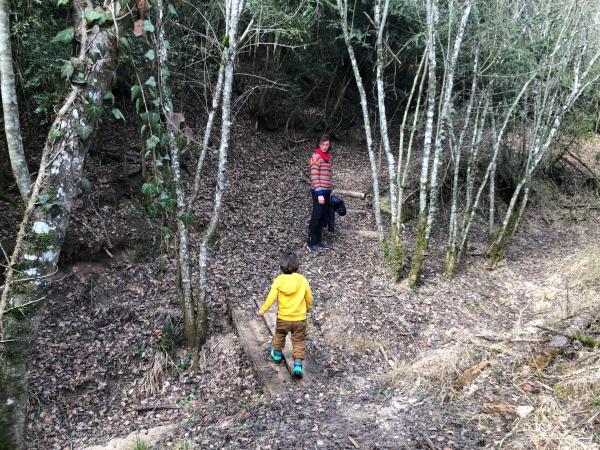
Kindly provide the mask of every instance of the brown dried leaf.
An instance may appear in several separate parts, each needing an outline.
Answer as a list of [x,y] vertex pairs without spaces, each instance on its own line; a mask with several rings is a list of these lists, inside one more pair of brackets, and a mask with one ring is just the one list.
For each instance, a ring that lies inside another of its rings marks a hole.
[[532,392],[534,388],[531,384],[526,382],[520,385],[521,389],[527,392]]
[[481,372],[484,368],[490,365],[490,361],[483,361],[473,366],[465,371],[455,380],[454,385],[455,389],[460,390],[469,385],[477,374]]
[[174,129],[178,131],[180,129],[181,123],[185,121],[184,115],[181,113],[172,113],[167,116],[167,121],[169,125],[171,125]]
[[548,351],[543,351],[536,355],[528,364],[532,368],[540,370],[544,369],[550,365],[555,359],[559,352],[556,348]]
[[187,139],[187,142],[188,144],[193,141],[193,130],[189,127],[185,127],[187,128],[184,128],[183,132]]
[[145,18],[148,11],[150,7],[149,2],[146,0],[136,0],[136,4],[139,12],[139,16],[142,20]]
[[143,27],[144,20],[142,19],[138,19],[140,20],[136,20],[134,24],[134,30],[133,32],[135,36],[141,36],[144,34]]
[[481,412],[489,414],[498,414],[504,417],[506,417],[514,412],[514,407],[511,405],[503,403],[496,404],[486,404],[481,407]]

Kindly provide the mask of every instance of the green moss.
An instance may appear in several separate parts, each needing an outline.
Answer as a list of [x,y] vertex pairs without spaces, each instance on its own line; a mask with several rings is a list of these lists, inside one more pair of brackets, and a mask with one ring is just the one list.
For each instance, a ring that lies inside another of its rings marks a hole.
[[408,284],[411,289],[416,288],[422,268],[426,247],[427,249],[428,242],[425,235],[426,225],[427,220],[426,215],[422,215],[419,219],[419,225],[417,229],[415,249],[413,253],[411,268],[408,277]]
[[382,244],[382,253],[383,259],[388,269],[397,283],[401,280],[403,271],[405,267],[405,253],[404,248],[397,238],[395,227],[393,227],[390,238],[383,241]]
[[57,242],[57,238],[56,233],[52,232],[46,233],[30,233],[28,240],[35,250],[46,249],[55,246]]
[[490,258],[492,265],[494,265],[506,258],[508,249],[518,225],[520,217],[518,213],[513,213],[508,222],[506,228],[502,227],[498,232],[489,250]]
[[596,348],[600,347],[600,342],[588,336],[582,335],[576,335],[577,340],[581,342],[583,346],[590,348]]
[[444,268],[444,273],[447,278],[452,278],[454,274],[456,267],[456,249],[448,244]]
[[11,285],[13,295],[31,295],[33,294],[38,291],[33,287],[32,283],[28,282],[16,282]]
[[24,305],[20,307],[15,307],[8,312],[12,318],[18,321],[26,320],[37,311],[35,304],[27,304],[29,305]]
[[47,186],[42,192],[40,195],[46,195],[48,199],[46,203],[56,203],[58,200],[56,189],[50,186]]

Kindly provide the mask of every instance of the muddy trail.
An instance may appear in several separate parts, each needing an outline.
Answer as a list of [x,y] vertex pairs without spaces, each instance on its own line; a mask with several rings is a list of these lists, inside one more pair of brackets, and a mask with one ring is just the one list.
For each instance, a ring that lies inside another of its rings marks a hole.
[[[443,229],[434,237],[421,289],[412,294],[394,283],[380,260],[377,240],[368,235],[375,228],[371,210],[370,170],[366,153],[352,140],[332,142],[335,187],[368,193],[366,200],[344,197],[349,214],[337,219],[337,232],[324,236],[334,249],[315,256],[304,249],[310,202],[306,173],[310,146],[291,144],[280,134],[256,131],[242,118],[234,129],[224,215],[210,260],[209,340],[202,350],[199,372],[190,372],[190,356],[179,346],[180,316],[174,287],[175,267],[172,235],[149,218],[134,190],[131,176],[114,183],[117,162],[92,151],[86,170],[95,192],[78,200],[70,233],[71,244],[79,242],[63,261],[42,321],[37,357],[33,363],[28,437],[32,449],[83,448],[157,426],[173,425],[152,443],[158,448],[178,448],[185,443],[203,448],[441,448],[494,448],[514,427],[514,418],[490,416],[488,425],[481,425],[482,405],[506,399],[521,405],[527,395],[500,389],[491,369],[481,377],[488,381],[465,396],[451,397],[440,392],[464,370],[490,356],[488,348],[446,354],[446,366],[437,372],[430,366],[416,364],[424,354],[455,348],[482,333],[504,335],[544,315],[537,305],[550,293],[560,298],[561,286],[552,286],[551,274],[570,256],[600,241],[597,213],[590,211],[574,220],[550,222],[533,210],[528,212],[507,265],[490,272],[484,257],[474,254],[451,282],[441,276]],[[312,368],[320,377],[290,384],[280,396],[268,396],[257,381],[230,320],[229,306],[254,314],[278,272],[277,256],[282,249],[293,249],[300,256],[300,272],[309,279],[316,301],[308,319],[307,350]],[[201,225],[210,205],[212,180],[207,177],[197,214]],[[211,173],[215,163],[213,154],[206,173]]]

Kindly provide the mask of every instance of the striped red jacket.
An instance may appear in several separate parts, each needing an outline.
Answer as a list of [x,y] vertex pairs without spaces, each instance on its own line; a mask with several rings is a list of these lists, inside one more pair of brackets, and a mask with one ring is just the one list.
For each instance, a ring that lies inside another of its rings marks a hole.
[[312,190],[318,195],[323,195],[323,194],[331,191],[333,186],[332,179],[332,170],[330,161],[325,161],[318,153],[314,152],[310,160],[310,185]]

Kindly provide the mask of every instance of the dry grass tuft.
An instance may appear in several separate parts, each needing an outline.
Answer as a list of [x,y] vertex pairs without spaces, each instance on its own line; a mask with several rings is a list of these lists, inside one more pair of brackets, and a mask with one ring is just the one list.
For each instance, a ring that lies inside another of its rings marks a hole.
[[567,278],[569,286],[574,288],[589,289],[600,289],[600,246],[596,246],[567,258],[564,262],[562,271]]
[[579,449],[586,450],[599,449],[600,445],[591,441],[591,432],[578,428],[578,423],[570,406],[565,406],[553,396],[545,395],[538,399],[538,405],[533,414],[517,424],[513,432],[514,438],[509,441],[504,448],[511,449],[520,449],[524,448],[537,449],[575,450]]
[[144,375],[141,382],[141,388],[146,394],[153,395],[159,393],[163,377],[166,372],[171,361],[169,355],[164,350],[157,348],[154,355],[154,360],[152,369],[146,373]]
[[427,351],[421,354],[416,360],[411,363],[397,366],[391,374],[389,384],[394,387],[399,387],[407,383],[415,383],[418,385],[423,382],[437,385],[443,391],[448,391],[453,388],[453,383],[458,376],[473,365],[478,354],[477,349],[474,345],[464,342],[438,349]]

